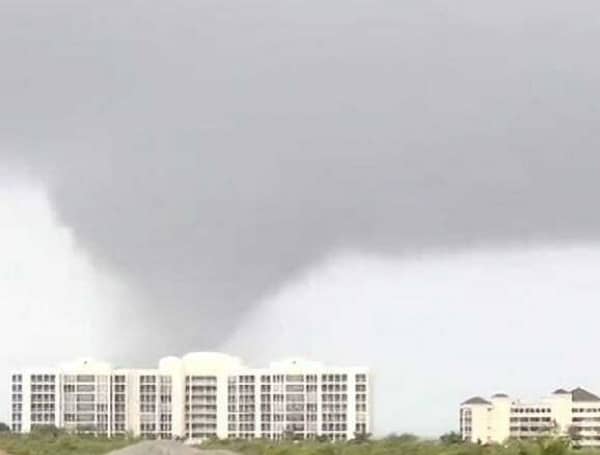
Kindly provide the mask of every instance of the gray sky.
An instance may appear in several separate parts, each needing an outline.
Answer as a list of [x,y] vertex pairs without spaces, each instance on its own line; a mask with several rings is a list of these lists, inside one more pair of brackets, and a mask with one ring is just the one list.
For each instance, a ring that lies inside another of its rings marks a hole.
[[[257,361],[275,349],[271,339],[280,337],[278,347],[336,361],[373,363],[387,391],[414,347],[400,329],[381,341],[374,319],[359,346],[351,331],[340,330],[340,345],[328,348],[329,326],[301,324],[278,331],[277,317],[303,307],[305,315],[344,307],[348,280],[358,261],[364,269],[365,299],[347,306],[347,327],[363,319],[366,307],[385,320],[384,311],[404,320],[404,307],[389,295],[421,303],[425,311],[447,314],[443,326],[452,327],[457,316],[476,301],[491,308],[469,323],[480,324],[500,310],[526,301],[523,317],[544,326],[544,319],[572,307],[577,278],[568,270],[589,270],[600,227],[600,214],[595,208],[599,167],[600,69],[595,48],[600,39],[600,5],[595,1],[396,1],[117,1],[88,2],[0,1],[0,162],[4,207],[19,207],[48,222],[23,225],[33,233],[69,231],[69,242],[43,234],[65,264],[77,264],[78,281],[94,284],[48,303],[70,315],[79,304],[96,323],[44,354],[36,347],[36,362],[72,352],[73,343],[123,362],[150,363],[163,354],[227,347]],[[478,370],[435,372],[436,359],[460,355],[452,342],[422,344],[426,357],[415,357],[404,395],[417,383],[448,394],[442,410],[426,395],[382,403],[378,428],[438,432],[455,424],[455,403],[467,391],[457,385]],[[442,284],[398,272],[398,268],[424,256],[430,272],[443,263],[462,287],[447,288],[452,298],[429,292]],[[332,262],[348,272],[337,289],[317,279],[321,290],[337,296],[328,300],[301,291],[307,273],[327,273]],[[487,293],[473,293],[467,270],[483,262],[500,276]],[[517,355],[519,343],[503,345],[499,337],[490,349],[499,349],[496,366]],[[596,310],[586,304],[600,296],[591,276],[584,286],[594,291],[576,303],[596,317]],[[522,279],[521,292],[502,299],[496,290]],[[396,416],[413,411],[421,401],[427,405],[412,425]],[[534,275],[517,275],[507,256],[523,262]],[[547,259],[540,248],[560,263],[566,273],[545,270]],[[13,331],[28,324],[26,315],[11,314]],[[127,338],[109,324],[113,317],[132,330]],[[539,378],[533,370],[524,376],[524,391]],[[385,266],[387,284],[369,278]],[[409,313],[417,327],[428,330],[427,320]],[[492,392],[498,384],[482,380],[481,393]],[[460,347],[465,333],[447,333]],[[24,363],[31,347],[14,354]],[[534,324],[534,332],[543,340],[549,335]],[[550,286],[552,299],[535,291]],[[5,291],[2,307],[16,299]],[[43,272],[29,275],[34,288]],[[5,280],[13,281],[18,273],[4,272]],[[257,328],[271,337],[252,337]],[[431,412],[440,412],[439,421],[430,422]],[[471,250],[483,255],[464,260]],[[43,305],[43,294],[29,305]],[[4,258],[4,271],[15,268]]]

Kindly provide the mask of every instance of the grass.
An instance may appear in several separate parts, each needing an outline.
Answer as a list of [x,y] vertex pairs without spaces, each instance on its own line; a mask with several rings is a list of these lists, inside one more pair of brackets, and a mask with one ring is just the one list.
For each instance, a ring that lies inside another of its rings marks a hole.
[[[277,442],[262,440],[245,441],[241,440],[217,440],[204,443],[200,448],[215,449],[227,449],[243,455],[600,455],[600,451],[572,449],[564,439],[548,439],[526,442],[513,441],[503,445],[482,445],[463,443],[445,443],[402,437],[357,442]],[[59,433],[58,434],[0,435],[0,448],[12,455],[103,455],[136,442],[134,439],[109,439],[70,435]]]
[[59,435],[4,435],[0,436],[0,448],[11,455],[102,455],[129,445],[136,441],[125,439],[113,439],[78,436],[61,434]]
[[453,444],[415,439],[391,438],[361,442],[342,442],[338,443],[322,442],[281,442],[277,443],[268,441],[211,441],[203,444],[200,448],[227,449],[245,455],[599,455],[600,451],[595,450],[575,450],[563,439],[548,439],[526,442],[513,441],[503,445],[481,445],[465,443],[457,443]]

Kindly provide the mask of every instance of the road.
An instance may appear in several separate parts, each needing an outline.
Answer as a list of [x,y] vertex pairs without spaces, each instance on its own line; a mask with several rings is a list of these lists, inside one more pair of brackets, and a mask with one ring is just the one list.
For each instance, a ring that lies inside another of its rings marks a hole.
[[225,450],[200,450],[172,441],[146,441],[126,448],[111,452],[109,455],[239,455],[233,452]]

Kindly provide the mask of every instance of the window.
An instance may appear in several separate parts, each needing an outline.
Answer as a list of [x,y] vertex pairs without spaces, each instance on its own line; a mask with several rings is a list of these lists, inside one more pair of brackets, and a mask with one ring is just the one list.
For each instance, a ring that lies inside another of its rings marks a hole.
[[85,384],[81,385],[77,385],[77,391],[80,392],[92,392],[95,390],[95,386],[92,384]]
[[300,384],[289,384],[287,385],[286,386],[286,392],[303,392],[304,390],[304,386]]

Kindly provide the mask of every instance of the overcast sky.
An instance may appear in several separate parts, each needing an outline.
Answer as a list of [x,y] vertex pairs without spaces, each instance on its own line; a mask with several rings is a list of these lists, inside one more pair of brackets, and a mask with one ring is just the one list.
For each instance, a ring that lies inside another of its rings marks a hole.
[[336,363],[371,365],[376,373],[376,430],[434,434],[456,427],[456,405],[468,395],[498,392],[544,394],[556,386],[587,385],[600,391],[600,366],[580,359],[596,357],[600,258],[600,213],[597,209],[600,163],[600,68],[596,48],[600,38],[600,4],[596,1],[512,1],[351,0],[323,2],[294,0],[219,1],[58,1],[0,0],[0,305],[4,308],[0,372],[30,364],[52,364],[73,355],[93,354],[120,363],[151,366],[161,355],[220,349],[245,356],[251,365],[289,354],[302,354]]

